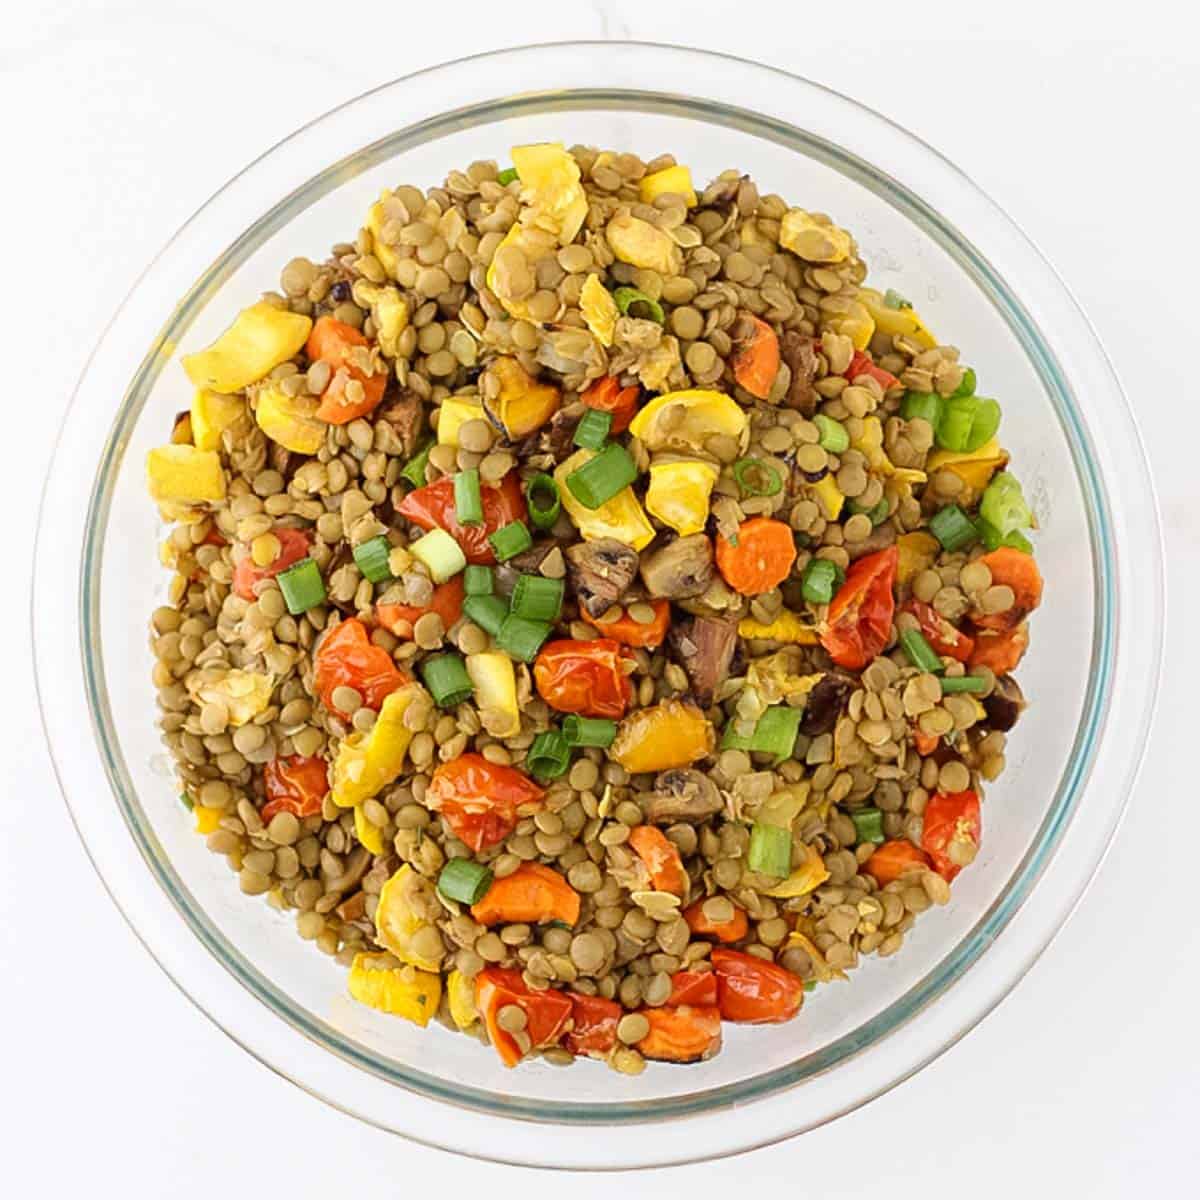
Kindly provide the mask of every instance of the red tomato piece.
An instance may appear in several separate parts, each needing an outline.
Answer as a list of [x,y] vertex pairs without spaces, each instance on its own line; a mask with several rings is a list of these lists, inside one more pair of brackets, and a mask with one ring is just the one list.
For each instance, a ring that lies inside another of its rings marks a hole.
[[277,527],[271,531],[280,542],[280,552],[268,566],[259,566],[255,564],[247,548],[247,553],[235,566],[232,584],[235,595],[250,602],[256,599],[255,585],[265,579],[274,577],[290,566],[307,557],[310,545],[310,536],[301,530],[285,527]]
[[882,843],[872,854],[863,866],[863,870],[872,876],[881,887],[900,878],[909,870],[919,866],[927,868],[930,864],[928,856],[920,849],[907,840],[897,839]]
[[704,900],[697,900],[683,911],[683,915],[692,933],[702,936],[711,936],[722,942],[737,942],[748,934],[748,920],[745,910],[735,905],[733,916],[729,921],[717,923],[709,919],[703,911]]
[[580,608],[581,619],[594,626],[606,637],[626,646],[654,649],[661,645],[666,636],[671,621],[671,606],[668,600],[647,601],[654,610],[654,620],[648,623],[642,623],[635,620],[625,610],[616,620],[602,623]]
[[979,609],[973,609],[970,614],[971,621],[978,627],[1003,632],[1017,627],[1040,603],[1043,589],[1043,580],[1033,556],[1009,547],[1002,547],[981,557],[978,561],[990,569],[993,586],[1005,585],[1011,588],[1015,601],[1009,609],[998,613],[985,613]]
[[529,1039],[531,1049],[553,1045],[561,1039],[573,1010],[572,999],[562,992],[554,989],[533,991],[525,984],[520,972],[514,969],[487,967],[475,979],[476,1006],[483,1018],[490,1039],[505,1066],[514,1067],[523,1056],[521,1048],[514,1036],[500,1027],[498,1020],[499,1011],[509,1005],[516,1005],[524,1011],[527,1019],[525,1034]]
[[441,617],[444,629],[448,630],[460,619],[464,597],[464,579],[462,573],[434,588],[430,604],[424,607],[398,604],[376,604],[375,615],[380,624],[397,636],[406,639],[413,638],[413,626],[423,616],[432,612]]
[[[370,371],[369,341],[358,329],[331,316],[322,316],[314,323],[306,345],[306,352],[311,362],[324,361],[331,367],[331,375],[316,414],[319,419],[337,425],[345,424],[374,410],[380,402],[386,389],[388,374],[385,366],[379,362],[380,370]],[[352,397],[349,383],[356,382],[361,393]]]
[[893,589],[898,560],[898,549],[893,546],[858,559],[851,567],[843,584],[830,603],[825,631],[820,642],[836,663],[849,669],[860,670],[880,654],[890,638],[895,604]]
[[855,350],[848,368],[845,373],[846,378],[853,381],[862,375],[867,375],[877,380],[885,392],[889,389],[898,385],[900,381],[891,373],[876,365],[868,355],[860,350]]
[[672,990],[666,1002],[668,1006],[690,1005],[695,1006],[713,1006],[718,1004],[718,984],[716,972],[677,971],[671,976]]
[[611,433],[615,435],[625,431],[636,413],[638,405],[639,389],[636,385],[622,389],[617,378],[613,376],[607,376],[590,385],[579,397],[586,407],[612,413]]
[[936,871],[947,881],[951,881],[963,867],[975,860],[981,841],[981,814],[979,796],[972,790],[955,793],[939,793],[930,798],[925,808],[922,838],[922,847],[929,856]]
[[267,802],[260,811],[262,821],[267,824],[277,813],[287,811],[301,819],[319,814],[322,810],[322,803],[329,789],[326,761],[317,756],[308,757],[296,755],[284,758],[277,757],[265,764],[263,774]]
[[630,831],[628,843],[641,860],[649,874],[651,885],[655,890],[668,892],[681,898],[685,895],[688,885],[688,879],[679,850],[660,829],[651,825],[639,825]]
[[395,509],[401,516],[424,529],[442,528],[452,535],[463,550],[468,562],[479,565],[495,565],[496,559],[488,537],[510,522],[527,520],[527,508],[517,473],[511,470],[498,485],[482,485],[481,492],[484,521],[480,524],[459,525],[455,512],[453,478],[448,476],[410,492]]
[[514,828],[518,819],[518,807],[539,804],[545,791],[516,768],[492,763],[478,753],[468,753],[441,765],[435,770],[426,793],[425,802],[428,807],[441,813],[457,837],[476,852],[503,840]]
[[724,948],[717,948],[712,951],[711,958],[718,983],[719,1008],[722,1018],[736,1022],[771,1023],[787,1021],[799,1011],[803,998],[803,981],[797,976],[774,964],[745,953]]
[[364,706],[378,711],[385,697],[405,683],[407,678],[396,666],[390,654],[372,643],[362,622],[354,617],[343,621],[324,634],[318,646],[314,664],[314,685],[319,698],[331,712],[337,712],[332,697],[336,687],[345,686],[355,689],[361,695]]
[[1019,663],[1029,644],[1028,624],[1021,624],[1014,629],[1000,632],[985,629],[979,631],[975,639],[975,646],[969,661],[971,667],[986,666],[998,676],[1010,673]]
[[961,662],[968,662],[974,647],[974,639],[959,630],[929,604],[912,598],[902,609],[916,617],[920,626],[920,631],[937,654],[950,656]]
[[620,645],[612,639],[601,638],[590,641],[565,639],[549,642],[538,655],[534,665],[534,676],[538,692],[550,706],[561,712],[616,719],[622,718],[632,697],[632,685],[622,666],[625,658]]
[[642,1014],[650,1024],[650,1031],[636,1046],[646,1059],[681,1063],[687,1063],[705,1060],[715,1055],[721,1047],[721,1013],[716,1006],[679,1005],[643,1009]]
[[617,1039],[617,1026],[625,1011],[618,1002],[599,996],[571,994],[573,1028],[565,1036],[565,1047],[576,1055],[586,1054],[604,1056],[615,1047]]

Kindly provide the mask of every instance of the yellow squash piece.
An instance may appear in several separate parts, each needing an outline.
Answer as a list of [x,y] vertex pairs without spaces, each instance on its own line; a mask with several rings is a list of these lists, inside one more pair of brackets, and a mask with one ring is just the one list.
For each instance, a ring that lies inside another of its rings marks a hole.
[[220,449],[222,433],[240,419],[246,410],[245,401],[239,396],[228,396],[203,388],[198,388],[194,394],[190,409],[190,420],[193,445],[200,451],[215,451]]
[[644,176],[639,182],[639,198],[643,204],[652,205],[659,196],[667,194],[675,194],[683,196],[689,208],[697,205],[698,199],[693,186],[690,170],[686,165],[675,165]]
[[399,356],[399,338],[409,324],[409,312],[407,302],[397,288],[391,285],[376,285],[360,279],[355,286],[355,297],[370,305],[371,313],[375,326],[375,337],[379,347],[385,356],[393,359]]
[[228,329],[207,349],[184,357],[182,361],[185,371],[195,386],[226,394],[237,392],[262,379],[275,367],[291,359],[304,346],[312,325],[311,318],[260,301],[242,311]]
[[580,293],[579,306],[586,325],[595,338],[605,347],[610,347],[613,342],[616,324],[620,316],[620,312],[612,295],[604,286],[597,274],[593,273],[586,278]]
[[835,980],[846,980],[846,975],[842,970],[829,966],[823,954],[805,933],[794,931],[788,937],[787,948],[798,948],[804,950],[808,955],[813,965],[813,977],[819,982],[825,983]]
[[901,535],[897,540],[898,557],[897,568],[897,580],[901,583],[908,583],[920,572],[932,566],[940,552],[940,544],[934,536],[922,531],[917,531]]
[[339,746],[332,770],[332,793],[334,801],[339,807],[352,808],[372,797],[395,780],[402,769],[413,732],[404,723],[404,714],[409,705],[422,690],[416,682],[410,682],[386,696],[375,723],[368,734],[355,732],[343,739]]
[[719,392],[701,389],[691,389],[661,394],[643,407],[630,423],[629,432],[641,440],[649,451],[673,450],[685,452],[703,450],[706,437],[721,435],[737,439],[740,450],[744,449],[748,435],[748,419],[745,411],[729,396]]
[[804,622],[797,614],[785,609],[770,624],[763,624],[751,618],[743,618],[738,625],[738,633],[743,639],[770,640],[802,645],[816,645],[819,641],[819,634],[817,628]]
[[439,970],[440,960],[429,959],[413,949],[415,935],[431,924],[426,914],[441,910],[432,883],[421,876],[408,864],[403,864],[381,888],[375,919],[377,941],[403,962],[408,963],[422,970],[434,972]]
[[410,966],[393,967],[388,964],[388,955],[360,953],[355,955],[348,977],[348,990],[355,1000],[374,1009],[412,1021],[424,1028],[436,1013],[440,1002],[442,984],[440,974],[418,970]]
[[371,248],[374,255],[391,279],[397,279],[400,257],[395,248],[385,243],[382,236],[382,229],[388,218],[385,209],[385,202],[392,197],[392,189],[385,189],[381,192],[379,200],[374,203],[368,211],[366,223],[366,228],[371,237]]
[[827,521],[836,520],[840,513],[845,500],[845,496],[838,487],[835,478],[831,473],[827,473],[824,477],[815,484],[809,485],[819,504]]
[[530,279],[530,290],[520,295],[514,294],[510,287],[511,277],[499,269],[499,264],[506,251],[513,248],[519,250],[531,272],[539,261],[556,253],[558,242],[555,233],[517,223],[512,226],[495,251],[486,276],[487,285],[510,315],[516,319],[534,320],[527,303],[535,291],[536,277]]
[[754,819],[757,823],[777,826],[789,830],[792,823],[806,807],[811,789],[809,781],[802,781],[784,787],[775,792],[754,811]]
[[651,465],[649,486],[645,499],[645,507],[651,514],[683,536],[703,531],[708,520],[710,496],[719,474],[717,467],[703,460],[689,459],[656,463]]
[[837,312],[826,314],[823,319],[826,327],[834,332],[850,338],[855,348],[859,350],[866,350],[876,329],[875,323],[865,306],[856,301],[851,301],[844,312]]
[[146,460],[146,475],[149,494],[157,502],[169,504],[183,504],[218,503],[225,498],[225,478],[218,453],[211,450],[200,450],[188,445],[170,444],[149,450]]
[[561,390],[551,383],[539,380],[530,374],[517,359],[509,356],[502,356],[493,360],[484,371],[498,386],[498,394],[493,398],[484,398],[483,405],[486,415],[493,425],[501,431],[507,440],[515,442],[533,433],[552,418],[561,405]]
[[457,448],[460,429],[467,421],[486,418],[481,399],[476,395],[450,395],[443,400],[438,411],[437,434],[438,443]]
[[224,815],[224,810],[198,804],[194,806],[195,832],[202,835],[209,835],[219,827],[219,823]]
[[851,251],[851,238],[847,232],[835,225],[818,222],[806,210],[795,208],[787,211],[780,222],[779,243],[805,261],[835,265],[849,258]]
[[653,540],[655,532],[632,488],[628,487],[596,509],[589,509],[579,502],[566,483],[566,477],[594,457],[596,452],[587,449],[580,449],[557,467],[554,472],[554,478],[559,490],[562,505],[585,541],[613,538],[639,551]]
[[495,650],[466,655],[466,668],[474,688],[474,701],[486,729],[491,736],[505,738],[519,734],[521,724],[513,660],[506,654]]
[[884,295],[874,289],[862,287],[859,291],[859,300],[871,316],[878,331],[894,337],[903,335],[912,339],[925,349],[937,347],[937,340],[914,308],[893,308],[886,305]]
[[825,866],[822,856],[811,846],[806,844],[804,848],[805,854],[805,861],[791,872],[787,878],[769,888],[763,889],[763,894],[780,899],[793,899],[812,892],[829,878],[829,872]]
[[206,682],[199,679],[193,684],[189,679],[188,688],[199,702],[224,705],[228,714],[228,724],[233,727],[244,725],[266,709],[270,701],[274,688],[274,679],[271,675],[240,669],[230,669],[215,680]]
[[856,436],[852,435],[850,439],[851,446],[862,453],[872,470],[880,474],[891,475],[895,468],[883,448],[884,433],[881,421],[878,417],[871,415],[861,419],[860,428]]
[[290,397],[275,385],[266,385],[256,396],[254,414],[256,422],[264,434],[274,442],[288,450],[302,455],[315,455],[324,444],[328,425],[316,416],[320,401],[313,397]]
[[475,988],[474,981],[469,979],[458,970],[452,970],[446,978],[446,987],[448,1002],[451,1017],[460,1032],[471,1028],[478,1021],[478,1013],[475,1002]]
[[946,469],[958,476],[964,487],[964,492],[956,498],[957,502],[969,504],[980,495],[987,486],[995,472],[1004,468],[1008,461],[1008,455],[995,437],[973,452],[958,452],[938,450],[928,456],[925,466],[927,475],[931,476],[939,470]]
[[715,745],[715,733],[713,727],[700,709],[689,703],[672,699],[635,711],[622,720],[610,750],[611,757],[632,774],[661,771],[686,766],[711,754]]
[[521,200],[535,210],[539,226],[552,229],[563,246],[574,240],[587,216],[588,204],[580,179],[580,168],[561,142],[514,146],[511,151],[512,161],[521,182]]
[[385,847],[382,831],[368,820],[364,813],[362,804],[354,806],[354,815],[355,833],[359,843],[373,855],[379,856],[385,854]]
[[617,259],[633,266],[655,271],[664,276],[676,276],[682,272],[682,251],[668,233],[649,222],[626,213],[618,213],[609,220],[605,230],[607,241]]

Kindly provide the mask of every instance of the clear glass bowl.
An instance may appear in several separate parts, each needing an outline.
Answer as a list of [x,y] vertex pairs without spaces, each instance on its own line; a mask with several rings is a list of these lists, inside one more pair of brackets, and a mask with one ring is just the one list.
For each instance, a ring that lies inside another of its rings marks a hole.
[[[745,61],[662,46],[600,43],[526,47],[453,63],[386,85],[306,126],[249,167],[193,216],[143,276],[95,351],[70,408],[44,496],[36,571],[34,621],[39,687],[49,742],[72,814],[102,879],[148,949],[199,1008],[261,1061],[343,1110],[423,1142],[493,1159],[555,1166],[608,1168],[679,1162],[735,1152],[797,1133],[854,1108],[918,1069],[965,1033],[1011,989],[1069,914],[1109,843],[1134,778],[1153,704],[1161,649],[1162,559],[1153,489],[1136,430],[1104,352],[1062,283],[1011,221],[946,160],[886,119],[814,84]],[[537,1063],[506,1072],[490,1049],[437,1028],[426,1031],[353,1005],[345,996],[344,971],[295,936],[292,920],[242,896],[223,862],[206,851],[178,799],[156,729],[145,621],[166,590],[157,558],[158,520],[143,488],[143,459],[190,397],[177,355],[206,343],[298,253],[320,257],[333,242],[351,237],[383,184],[431,184],[475,158],[506,159],[511,144],[557,139],[680,157],[701,181],[732,165],[752,174],[761,188],[830,214],[855,232],[876,282],[912,297],[940,337],[959,346],[1005,409],[1003,437],[1035,503],[1046,594],[1020,680],[1033,705],[1011,739],[1008,772],[988,792],[983,853],[955,884],[952,904],[921,919],[898,957],[865,963],[847,984],[819,988],[793,1024],[729,1028],[723,1053],[688,1069],[654,1064],[635,1079],[586,1063],[565,1071]]]

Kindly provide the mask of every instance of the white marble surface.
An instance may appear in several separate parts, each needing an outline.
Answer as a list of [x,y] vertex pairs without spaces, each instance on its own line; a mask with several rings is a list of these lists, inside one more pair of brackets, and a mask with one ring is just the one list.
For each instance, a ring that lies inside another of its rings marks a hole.
[[10,633],[1,708],[6,756],[0,838],[0,1019],[5,1045],[0,1104],[6,1195],[64,1196],[89,1187],[130,1196],[383,1195],[418,1186],[505,1197],[551,1195],[564,1179],[453,1159],[382,1134],[322,1106],[253,1062],[194,1012],[151,962],[106,898],[70,828],[41,744],[31,694],[25,578],[33,537],[32,504],[71,385],[114,305],[155,250],[204,198],[262,149],[328,107],[390,77],[452,56],[525,41],[600,36],[688,42],[754,57],[817,79],[887,112],[958,162],[1022,224],[1055,262],[1098,326],[1140,416],[1156,470],[1167,540],[1173,617],[1159,718],[1127,820],[1091,891],[1048,955],[992,1017],[933,1066],[866,1109],[800,1140],[738,1160],[661,1174],[573,1180],[574,1195],[722,1195],[784,1182],[805,1196],[912,1196],[936,1188],[984,1198],[1061,1193],[1099,1198],[1194,1190],[1199,1047],[1194,887],[1197,793],[1193,772],[1200,491],[1191,448],[1197,437],[1191,361],[1195,346],[1198,25],[1177,3],[1089,4],[1084,24],[1070,6],[1011,0],[991,18],[953,1],[807,6],[791,3],[527,3],[516,5],[274,2],[53,0],[11,7],[0,29],[7,330],[4,335],[10,579],[0,601]]

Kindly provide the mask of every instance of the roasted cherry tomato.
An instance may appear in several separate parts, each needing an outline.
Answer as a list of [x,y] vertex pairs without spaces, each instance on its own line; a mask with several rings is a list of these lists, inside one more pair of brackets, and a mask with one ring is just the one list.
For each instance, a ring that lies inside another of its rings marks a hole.
[[1028,647],[1029,641],[1028,624],[1021,624],[1014,629],[1001,632],[984,629],[979,631],[975,639],[975,645],[969,661],[971,667],[986,666],[997,676],[1008,674],[1016,668]]
[[616,719],[622,718],[632,697],[632,685],[622,666],[624,658],[620,645],[612,639],[602,638],[590,641],[560,640],[549,642],[538,655],[534,665],[534,676],[538,692],[550,706],[561,712]]
[[571,993],[573,1028],[565,1035],[565,1047],[576,1055],[586,1054],[605,1055],[615,1047],[617,1040],[617,1026],[625,1011],[618,1002],[599,996],[590,996]]
[[986,613],[980,609],[972,609],[970,619],[976,626],[1002,632],[1015,628],[1040,604],[1043,587],[1041,574],[1032,555],[1013,548],[1002,547],[981,557],[978,562],[989,567],[993,586],[1008,586],[1013,592],[1014,602],[1010,608],[998,613]]
[[378,711],[385,697],[408,680],[396,666],[390,654],[370,641],[366,628],[357,618],[351,618],[343,621],[323,636],[318,646],[314,664],[314,685],[318,696],[330,712],[338,712],[332,699],[335,688],[346,686],[358,691],[365,707]]
[[770,1023],[788,1021],[799,1011],[803,998],[803,981],[796,975],[772,963],[748,954],[724,948],[717,948],[712,951],[711,960],[717,977],[720,1013],[724,1019],[739,1022]]
[[582,619],[595,626],[603,636],[626,646],[654,649],[661,645],[666,636],[671,620],[670,602],[666,600],[648,601],[654,612],[654,619],[646,624],[635,620],[626,610],[614,621],[601,622],[591,617],[581,607],[580,614]]
[[[359,330],[330,316],[322,316],[314,323],[307,342],[306,351],[311,362],[324,361],[331,367],[331,374],[316,414],[319,419],[337,425],[345,424],[374,410],[384,395],[388,378],[386,367],[380,362],[380,370],[370,372],[369,341]],[[353,381],[359,385],[362,394],[352,396],[348,385]]]
[[918,866],[927,868],[930,864],[928,856],[920,849],[907,840],[897,839],[884,842],[868,858],[862,869],[873,877],[881,887],[900,878],[909,870]]
[[[257,598],[253,586],[267,578],[271,578],[308,555],[310,544],[310,536],[301,530],[285,527],[277,527],[271,531],[280,542],[280,552],[270,564],[261,567],[255,564],[247,548],[247,553],[237,564],[234,570],[232,584],[235,595],[250,602]],[[223,540],[213,544],[225,544]]]
[[481,565],[495,564],[496,559],[488,537],[510,522],[527,520],[527,509],[517,473],[510,470],[498,485],[483,485],[481,491],[484,519],[482,523],[462,525],[456,520],[454,496],[455,488],[453,477],[447,476],[409,493],[395,510],[403,517],[426,530],[439,527],[450,533],[459,544],[469,563]]
[[879,383],[885,392],[891,388],[900,384],[898,378],[875,364],[867,354],[860,350],[855,350],[852,356],[850,364],[844,374],[847,379],[853,381],[860,376],[865,375],[872,377]]
[[287,811],[302,819],[322,812],[322,803],[329,790],[327,764],[321,757],[298,756],[278,757],[264,765],[263,777],[267,800],[260,813],[262,821],[267,824],[277,813]]
[[715,1006],[718,1002],[718,988],[717,977],[714,971],[699,972],[693,971],[677,971],[671,976],[672,990],[666,1002],[668,1006],[690,1005],[695,1006]]
[[475,977],[475,996],[477,1009],[483,1018],[490,1039],[505,1066],[514,1067],[524,1055],[515,1036],[502,1028],[498,1020],[499,1011],[510,1004],[520,1007],[527,1017],[524,1036],[528,1037],[530,1049],[553,1045],[561,1039],[573,1010],[572,999],[561,991],[550,989],[535,991],[527,987],[518,970],[488,966]]
[[737,906],[733,906],[733,916],[729,921],[717,923],[709,919],[703,911],[704,900],[697,900],[685,909],[683,915],[692,933],[702,937],[707,936],[715,938],[719,941],[732,943],[740,940],[746,936],[748,931],[748,920],[745,910]]
[[636,1046],[646,1059],[681,1063],[688,1063],[709,1059],[719,1051],[721,1043],[721,1013],[716,1006],[681,1005],[676,1007],[644,1008],[642,1014],[650,1024],[650,1031]]
[[467,753],[439,766],[434,772],[425,796],[425,806],[441,813],[457,837],[476,852],[505,839],[517,824],[519,806],[538,804],[544,796],[544,790],[520,771],[512,767],[492,763],[477,753]]
[[922,634],[937,654],[950,656],[961,662],[969,661],[974,645],[974,640],[959,630],[929,604],[913,599],[903,606],[902,611],[910,613],[917,618]]
[[587,407],[611,413],[613,418],[610,431],[614,435],[625,431],[636,413],[638,405],[639,389],[636,385],[622,389],[616,377],[607,376],[590,385],[581,395],[580,399]]
[[890,637],[895,604],[893,589],[898,559],[897,547],[891,547],[860,558],[851,567],[843,584],[829,606],[826,631],[821,635],[821,644],[837,664],[852,670],[861,670],[882,652]]
[[981,840],[981,814],[979,796],[972,790],[955,793],[939,793],[930,798],[925,807],[921,845],[932,861],[934,869],[947,881],[953,880],[960,870],[975,860]]
[[688,879],[679,850],[660,829],[651,825],[638,825],[630,831],[628,842],[647,870],[652,888],[684,898],[688,887]]
[[397,636],[407,640],[413,638],[413,626],[423,616],[432,612],[441,617],[444,629],[448,630],[460,619],[464,597],[464,578],[461,573],[444,583],[434,588],[430,603],[426,606],[391,604],[376,604],[375,615],[380,624]]

